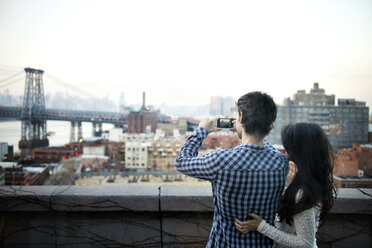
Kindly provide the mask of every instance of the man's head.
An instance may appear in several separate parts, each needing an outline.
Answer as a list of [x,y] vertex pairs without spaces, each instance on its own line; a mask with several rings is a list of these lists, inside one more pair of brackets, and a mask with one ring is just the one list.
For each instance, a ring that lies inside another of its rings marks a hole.
[[273,124],[276,118],[277,113],[277,109],[275,103],[270,95],[261,92],[255,91],[256,92],[251,92],[240,97],[237,103],[239,118],[237,121],[237,129],[239,137],[241,138],[243,130],[247,134],[256,136],[257,139],[262,139],[269,134],[270,130],[273,128]]

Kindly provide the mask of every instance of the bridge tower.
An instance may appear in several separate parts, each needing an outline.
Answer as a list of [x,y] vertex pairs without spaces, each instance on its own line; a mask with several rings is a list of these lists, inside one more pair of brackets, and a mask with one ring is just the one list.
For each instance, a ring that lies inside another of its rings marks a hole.
[[[28,149],[31,150],[32,148],[39,147],[48,146],[49,142],[47,138],[46,120],[39,119],[34,116],[40,116],[40,114],[45,108],[45,104],[43,82],[42,78],[44,71],[30,68],[25,68],[26,76],[23,103],[21,116],[22,126],[22,130],[21,139],[19,142],[19,148],[22,150]],[[27,150],[26,153],[30,153]]]

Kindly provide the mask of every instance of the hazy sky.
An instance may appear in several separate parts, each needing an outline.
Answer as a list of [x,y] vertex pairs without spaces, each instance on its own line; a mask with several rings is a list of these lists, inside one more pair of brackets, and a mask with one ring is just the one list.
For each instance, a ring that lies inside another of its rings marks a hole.
[[[112,1],[0,0],[0,64],[14,67],[0,66],[0,80],[27,66],[43,69],[49,74],[82,89],[87,93],[99,97],[109,97],[117,102],[120,92],[124,92],[127,104],[141,103],[142,91],[147,91],[147,103],[158,104],[164,102],[170,105],[194,105],[210,103],[210,96],[216,95],[237,97],[250,91],[259,90],[270,93],[279,104],[286,97],[291,96],[299,89],[309,90],[315,81],[330,94],[335,94],[337,98],[356,98],[372,106],[372,0],[270,1],[191,1],[156,1]],[[45,77],[44,82],[46,92],[67,90]],[[12,94],[23,94],[24,81],[8,86]]]

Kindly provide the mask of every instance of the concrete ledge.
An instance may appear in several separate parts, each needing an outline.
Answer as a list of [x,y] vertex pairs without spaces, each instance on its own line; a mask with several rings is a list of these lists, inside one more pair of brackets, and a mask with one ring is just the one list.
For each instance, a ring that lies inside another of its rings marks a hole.
[[340,188],[338,192],[337,198],[333,208],[332,207],[331,213],[346,214],[367,214],[372,215],[372,188],[360,188],[362,189],[354,188]]
[[[0,187],[0,247],[123,247],[205,247],[208,239],[213,217],[213,200],[211,187],[149,186],[131,186],[28,186]],[[318,248],[329,247],[335,248],[352,247],[368,248],[372,246],[372,189],[340,189],[334,206],[326,222],[319,230],[317,234]]]
[[190,187],[168,186],[161,186],[160,191],[161,209],[165,212],[198,212],[202,211],[207,212],[214,212],[214,207],[211,187]]
[[[213,212],[214,208],[211,187],[206,187],[158,186],[140,186],[131,185],[127,186],[6,186],[0,187],[0,211],[91,211],[159,211],[159,196],[160,198],[161,210],[165,212],[193,212],[198,211]],[[331,213],[344,214],[372,214],[372,189],[342,189],[338,189],[338,196]]]
[[159,212],[159,187],[155,186],[64,186],[12,186],[10,187],[0,187],[0,211],[26,211],[30,212],[37,211],[95,211],[152,211]]

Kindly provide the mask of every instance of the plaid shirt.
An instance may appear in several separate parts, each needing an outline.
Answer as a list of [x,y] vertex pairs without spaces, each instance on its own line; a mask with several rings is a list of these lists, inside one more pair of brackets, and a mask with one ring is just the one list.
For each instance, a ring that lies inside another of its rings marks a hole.
[[212,184],[212,188],[215,208],[212,227],[207,247],[272,247],[272,240],[256,231],[245,234],[240,233],[236,228],[234,223],[235,218],[244,221],[250,218],[248,213],[254,213],[265,219],[267,223],[274,224],[274,218],[276,214],[288,171],[288,161],[286,156],[276,150],[272,145],[267,142],[262,146],[244,143],[230,150],[218,150],[201,157],[197,157],[200,146],[208,134],[207,130],[203,128],[198,128],[193,135],[191,135],[179,154],[174,164],[178,171],[190,176],[210,181]]

